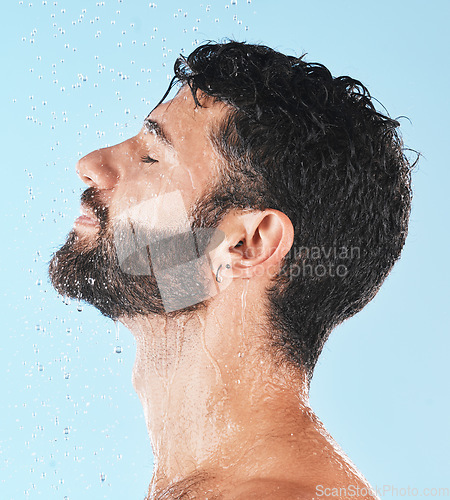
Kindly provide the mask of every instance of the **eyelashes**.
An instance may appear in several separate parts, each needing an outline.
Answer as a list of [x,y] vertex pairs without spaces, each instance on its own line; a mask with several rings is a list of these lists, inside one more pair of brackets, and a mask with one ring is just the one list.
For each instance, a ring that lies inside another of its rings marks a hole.
[[152,158],[147,154],[148,155],[143,155],[141,158],[141,162],[149,164],[153,164],[159,161],[157,160]]

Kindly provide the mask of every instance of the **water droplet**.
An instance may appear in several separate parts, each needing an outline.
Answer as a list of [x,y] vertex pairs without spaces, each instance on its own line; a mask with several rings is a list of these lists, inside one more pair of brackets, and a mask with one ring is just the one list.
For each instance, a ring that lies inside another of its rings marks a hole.
[[100,478],[101,482],[104,482],[106,478],[106,474],[102,473],[100,473]]
[[120,354],[122,351],[122,347],[120,346],[116,346],[114,351],[116,352],[114,353]]

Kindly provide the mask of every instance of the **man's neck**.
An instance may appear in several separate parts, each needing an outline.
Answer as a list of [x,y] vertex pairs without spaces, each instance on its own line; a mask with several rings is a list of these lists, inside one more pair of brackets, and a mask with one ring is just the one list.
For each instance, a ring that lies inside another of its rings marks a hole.
[[[154,493],[202,472],[215,478],[215,484],[223,484],[229,476],[235,481],[276,477],[280,480],[292,480],[293,475],[306,477],[315,468],[324,470],[322,462],[334,456],[335,450],[323,433],[320,424],[309,407],[307,383],[300,370],[290,371],[281,367],[275,368],[268,350],[267,341],[255,319],[263,317],[250,306],[222,303],[186,318],[170,319],[158,316],[122,321],[132,332],[137,342],[136,360],[133,371],[133,383],[142,403],[152,444],[155,462],[151,487]],[[294,470],[289,464],[295,464]]]

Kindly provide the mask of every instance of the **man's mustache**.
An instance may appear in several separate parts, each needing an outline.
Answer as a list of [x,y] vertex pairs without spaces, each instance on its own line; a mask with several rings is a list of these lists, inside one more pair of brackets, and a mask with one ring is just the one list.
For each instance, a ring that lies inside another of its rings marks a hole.
[[81,205],[93,211],[95,215],[98,219],[102,228],[106,227],[109,219],[109,208],[104,202],[102,198],[102,192],[98,188],[90,187],[83,192],[81,196]]

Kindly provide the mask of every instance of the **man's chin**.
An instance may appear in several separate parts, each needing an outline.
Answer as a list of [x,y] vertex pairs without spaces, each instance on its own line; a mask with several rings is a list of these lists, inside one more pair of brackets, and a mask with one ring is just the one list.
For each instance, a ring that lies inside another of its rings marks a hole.
[[105,281],[98,275],[100,253],[96,239],[85,234],[81,234],[76,230],[72,230],[69,234],[66,242],[53,256],[50,262],[48,271],[51,283],[54,288],[61,296],[86,302],[99,309],[101,313],[110,318],[115,319],[113,312],[110,308],[106,308],[102,303],[98,280]]
[[80,235],[78,231],[72,230],[69,234],[66,242],[53,256],[50,262],[48,271],[52,285],[60,295],[85,302],[94,306],[106,317],[116,320],[123,316],[132,317],[145,314],[166,314],[161,298],[155,277],[151,275],[145,276],[134,276],[126,273],[120,268],[112,239],[107,232],[101,231],[97,237],[91,237],[85,234]]

